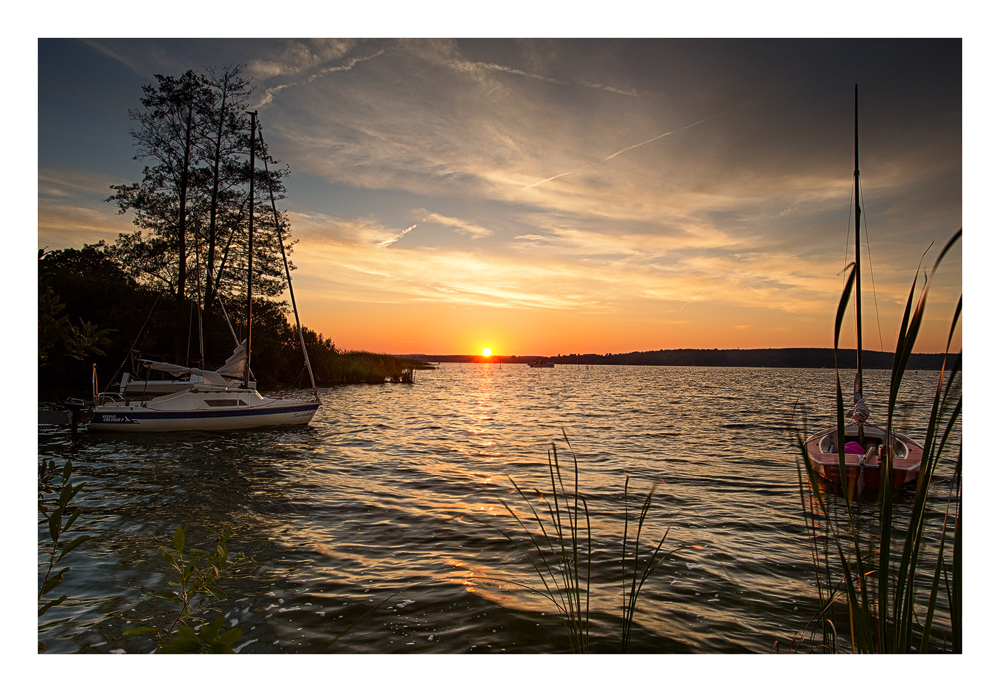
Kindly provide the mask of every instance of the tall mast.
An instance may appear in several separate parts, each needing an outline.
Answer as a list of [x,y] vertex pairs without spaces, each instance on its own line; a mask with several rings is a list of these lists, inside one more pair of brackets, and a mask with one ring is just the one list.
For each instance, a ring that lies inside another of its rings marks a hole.
[[247,264],[248,268],[246,317],[247,329],[247,348],[244,378],[244,386],[249,388],[250,378],[252,303],[253,259],[253,217],[255,202],[254,174],[255,168],[255,160],[254,155],[256,139],[256,123],[257,111],[250,112],[251,120],[250,153],[250,183]]
[[857,394],[862,394],[862,311],[861,284],[860,221],[861,217],[860,194],[859,149],[858,140],[858,84],[855,88],[855,169],[854,173],[855,225],[855,259],[856,293],[855,297],[856,309],[857,344]]
[[[289,294],[295,318],[297,330],[306,368],[308,373],[314,394],[318,398],[318,392],[303,334],[295,299],[287,256],[283,244],[280,221],[276,207],[274,192],[267,164],[267,156],[263,160],[274,220],[276,234],[284,265]],[[258,131],[262,152],[265,152],[262,127]]]

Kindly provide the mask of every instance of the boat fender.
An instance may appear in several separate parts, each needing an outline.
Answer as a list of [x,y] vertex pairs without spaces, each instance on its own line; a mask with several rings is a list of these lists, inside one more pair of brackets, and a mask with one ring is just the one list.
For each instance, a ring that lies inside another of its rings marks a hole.
[[866,450],[857,442],[852,440],[846,444],[844,450],[845,454],[853,454],[864,455]]

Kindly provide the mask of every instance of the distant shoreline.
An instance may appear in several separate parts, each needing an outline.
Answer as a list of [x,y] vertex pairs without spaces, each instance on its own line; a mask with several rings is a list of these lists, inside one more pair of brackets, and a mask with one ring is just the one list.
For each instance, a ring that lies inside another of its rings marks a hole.
[[[624,353],[620,354],[575,354],[548,356],[535,355],[499,356],[484,357],[480,355],[444,355],[408,354],[400,356],[431,363],[481,363],[486,362],[524,364],[541,359],[557,364],[693,366],[701,367],[834,368],[834,348],[791,348],[786,349],[682,349]],[[953,365],[959,354],[914,354],[910,356],[907,369],[940,369],[946,357],[949,370]],[[891,369],[894,355],[890,352],[864,351],[862,359],[865,369]],[[856,351],[849,349],[838,349],[836,363],[843,369],[856,369]]]

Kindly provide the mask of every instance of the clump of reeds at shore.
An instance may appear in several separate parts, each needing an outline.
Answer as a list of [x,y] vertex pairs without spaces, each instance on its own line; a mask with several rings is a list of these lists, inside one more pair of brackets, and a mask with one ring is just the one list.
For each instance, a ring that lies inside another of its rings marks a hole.
[[305,328],[304,337],[317,384],[323,386],[354,384],[413,383],[415,370],[431,370],[435,367],[422,361],[387,354],[356,350],[339,350],[332,340]]
[[415,370],[435,369],[424,362],[386,354],[381,354],[362,351],[339,351],[330,354],[319,363],[313,363],[317,383],[323,385],[356,384],[380,384],[388,382],[399,383],[413,383]]
[[[912,505],[900,506],[891,479],[891,457],[882,466],[882,477],[874,520],[870,526],[857,505],[864,499],[825,493],[823,483],[809,462],[802,433],[797,434],[799,478],[804,520],[811,539],[811,558],[815,568],[818,606],[813,625],[822,635],[803,636],[808,651],[840,653],[848,641],[851,653],[926,653],[931,651],[962,653],[962,603],[961,546],[962,464],[961,439],[952,440],[963,408],[957,378],[962,366],[960,352],[950,370],[942,365],[925,434],[920,471],[915,483]],[[885,426],[889,436],[903,376],[925,314],[930,283],[939,264],[961,235],[960,229],[941,252],[914,306],[917,278],[911,287],[894,356]],[[837,379],[837,417],[842,440],[845,427],[845,410],[839,375]],[[848,280],[838,311],[835,333],[835,349],[852,283]],[[949,332],[948,351],[962,311],[959,298]],[[947,448],[950,455],[953,444],[958,444],[954,459],[945,459],[953,467],[943,473],[939,470]],[[905,534],[899,539],[899,524],[906,524]],[[946,604],[947,619],[938,615]],[[838,623],[848,636],[842,641]],[[842,477],[845,462],[841,454]]]
[[[518,536],[497,527],[500,532],[527,560],[540,581],[540,588],[512,582],[542,596],[555,606],[569,638],[573,653],[589,653],[591,649],[591,601],[594,590],[604,585],[592,583],[591,567],[596,551],[592,535],[589,506],[579,484],[580,476],[578,461],[564,430],[563,435],[573,460],[572,488],[566,487],[556,445],[548,451],[549,489],[544,493],[538,490],[526,491],[508,476],[514,490],[526,506],[529,514],[521,513],[501,498],[500,502],[523,532]],[[651,507],[656,484],[651,487],[639,511],[634,536],[629,535],[628,477],[625,479],[624,525],[621,542],[621,608],[620,653],[628,653],[640,591],[657,567],[667,558],[688,546],[681,546],[669,551],[662,550],[670,529],[666,530],[657,544],[646,556],[642,556],[642,530]],[[538,497],[534,505],[529,494]]]

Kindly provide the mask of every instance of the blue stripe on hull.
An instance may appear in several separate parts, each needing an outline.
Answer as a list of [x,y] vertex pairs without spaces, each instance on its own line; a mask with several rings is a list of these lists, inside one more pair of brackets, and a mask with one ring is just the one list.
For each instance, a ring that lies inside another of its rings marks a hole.
[[200,410],[196,412],[184,411],[162,411],[127,409],[117,412],[96,412],[90,422],[88,429],[97,431],[134,432],[148,430],[225,430],[275,425],[308,424],[320,403],[305,404],[266,409]]

